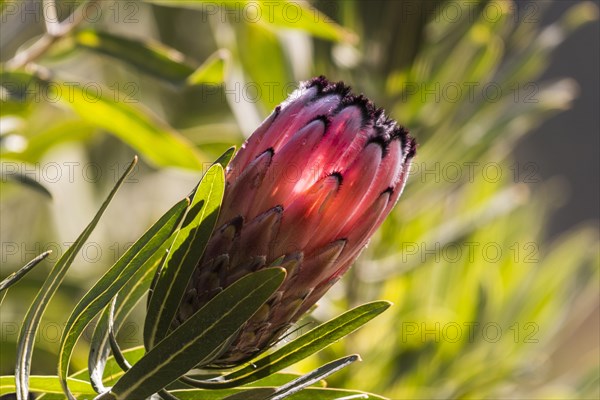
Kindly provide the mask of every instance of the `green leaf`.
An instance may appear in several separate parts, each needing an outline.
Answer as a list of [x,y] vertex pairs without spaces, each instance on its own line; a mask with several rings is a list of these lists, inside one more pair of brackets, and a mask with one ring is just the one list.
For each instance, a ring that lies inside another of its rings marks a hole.
[[237,12],[247,23],[264,25],[274,28],[301,30],[319,38],[336,41],[356,42],[358,38],[355,34],[337,24],[316,9],[305,3],[289,0],[281,0],[277,2],[267,1],[233,0],[216,1],[204,0],[145,0],[146,2],[163,6],[195,9],[209,12],[209,7],[219,6],[231,12]]
[[[158,119],[136,102],[138,101],[128,94],[95,83],[83,86],[78,84],[44,80],[37,76],[29,74],[29,79],[38,81],[31,90],[44,90],[44,98],[56,99],[62,104],[70,108],[85,121],[114,135],[139,152],[150,162],[158,166],[170,166],[198,170],[202,168],[202,158],[191,143],[172,128]],[[10,79],[16,74],[1,73],[0,79],[4,79],[6,74]],[[136,86],[131,86],[132,90],[136,90]],[[26,78],[19,76],[21,81]]]
[[53,252],[49,250],[39,255],[30,261],[24,266],[18,270],[14,272],[6,278],[0,282],[0,293],[6,290],[10,287],[15,284],[21,279],[37,265],[49,255]]
[[89,90],[81,86],[66,85],[60,82],[56,82],[52,87],[53,92],[59,90],[63,93],[71,93],[73,96],[61,96],[57,93],[63,103],[70,107],[83,119],[110,132],[141,153],[151,162],[159,166],[172,166],[197,170],[201,169],[201,158],[191,143],[173,129],[157,119],[137,105],[133,104],[134,100],[117,101],[109,96],[103,95],[103,93],[112,93],[109,89],[96,84],[98,89]]
[[137,40],[115,35],[105,32],[89,29],[85,29],[76,33],[74,39],[79,47],[98,52],[112,57],[119,61],[125,62],[143,71],[160,79],[169,81],[176,84],[196,85],[203,84],[221,84],[224,80],[225,61],[229,58],[229,53],[225,50],[219,50],[206,59],[203,64],[196,68],[187,61],[185,55],[176,50],[161,43],[149,40]]
[[232,158],[234,153],[235,153],[236,147],[232,146],[223,153],[214,163],[214,164],[218,163],[219,164],[225,169],[228,165]]
[[259,388],[245,389],[213,390],[197,390],[199,389],[175,390],[171,391],[171,393],[181,400],[195,399],[200,398],[204,400],[225,400],[229,399],[236,400],[265,400],[270,395],[275,392],[276,387],[261,387]]
[[8,172],[2,171],[2,181],[11,180],[27,187],[51,199],[52,199],[52,196],[48,189],[40,183],[34,179],[26,175],[19,172]]
[[[286,59],[281,42],[275,33],[261,25],[248,23],[238,26],[237,33],[239,55],[244,71],[248,76],[248,88],[257,87],[257,97],[267,111],[277,107],[287,96],[287,88],[292,79],[285,61]],[[270,60],[266,64],[264,60]],[[250,89],[253,93],[255,89]]]
[[[208,390],[196,389],[185,389],[169,391],[174,395],[181,400],[195,400],[199,399],[206,400],[264,400],[278,388],[275,387],[261,387],[263,388],[243,389]],[[359,400],[387,400],[383,397],[365,392],[332,388],[311,388],[304,389],[300,392],[287,397],[288,400]]]
[[[117,382],[124,373],[112,355],[105,360],[105,364],[103,369],[104,375],[104,384],[110,386]],[[122,352],[124,357],[133,364],[143,357],[146,352],[144,346],[139,346],[127,349]],[[90,369],[83,369],[71,375],[70,378],[82,380],[90,380]]]
[[135,273],[139,271],[176,229],[184,214],[189,202],[187,198],[178,203],[168,211],[133,244],[123,255],[98,281],[84,296],[74,309],[65,326],[61,340],[59,354],[58,371],[66,393],[70,393],[67,384],[67,377],[70,358],[76,343],[85,328],[102,309],[109,304],[112,299],[132,277]]
[[130,398],[144,398],[156,392],[175,380],[195,366],[209,362],[216,356],[215,351],[230,339],[240,328],[272,295],[279,287],[285,277],[285,270],[277,268],[258,271],[241,278],[215,297],[153,348],[141,359],[115,384],[107,398],[125,399]]
[[19,334],[17,353],[17,359],[15,373],[16,377],[17,391],[21,398],[27,398],[28,394],[28,381],[34,342],[37,331],[43,314],[48,304],[60,285],[74,259],[93,230],[112,199],[128,175],[132,170],[137,162],[137,156],[133,161],[111,191],[97,213],[89,224],[75,241],[57,262],[51,271],[27,312]]
[[373,394],[360,391],[331,388],[307,388],[287,398],[290,400],[313,400],[315,399],[324,400],[386,400],[384,397]]
[[148,40],[135,40],[91,29],[85,29],[76,33],[74,38],[78,46],[114,57],[117,60],[128,63],[145,72],[159,78],[177,82],[182,82],[194,72],[194,68],[186,63],[184,55],[176,50],[156,42]]
[[214,53],[204,61],[205,62],[189,75],[186,80],[186,84],[189,86],[204,84],[213,84],[215,85],[224,82],[225,78],[226,63],[230,59],[230,55],[228,51],[224,49],[221,49]]
[[319,351],[354,331],[387,309],[392,304],[386,301],[376,301],[359,306],[315,328],[270,354],[264,356],[245,367],[212,381],[208,380],[202,381],[186,379],[185,383],[201,388],[229,388],[245,384],[270,375],[287,367]]
[[38,83],[39,79],[35,76],[33,74],[22,71],[6,71],[2,70],[0,73],[0,84],[2,89],[0,99],[1,103],[0,111],[0,115],[15,114],[20,114],[26,108],[28,104],[25,100]]
[[[294,373],[278,372],[280,373],[275,373],[269,376],[254,382],[245,385],[243,386],[250,387],[273,386],[281,386],[287,384],[292,381],[301,377],[301,374]],[[322,380],[313,383],[314,386],[319,387],[326,387],[326,382]]]
[[[295,379],[303,376],[295,373],[274,373],[274,374],[244,386],[248,387],[277,386],[284,385]],[[105,360],[105,368],[103,368],[104,376],[103,386],[112,386],[125,374],[112,355]],[[134,364],[146,354],[144,346],[138,346],[121,351],[123,356],[129,363]],[[89,369],[83,369],[69,377],[81,380],[90,380]],[[323,380],[315,384],[316,387],[326,387],[326,384]],[[203,375],[198,376],[190,373],[189,377],[201,379]],[[215,377],[214,373],[211,377]]]
[[280,387],[270,396],[265,400],[282,400],[290,396],[338,371],[356,361],[360,359],[358,355],[352,355],[331,362],[316,369],[305,375],[300,377],[289,383]]
[[109,309],[109,317],[108,330],[110,347],[113,354],[114,359],[117,364],[123,371],[127,371],[131,368],[131,364],[127,360],[119,346],[115,336],[114,327],[114,311],[116,303],[116,296],[111,302]]
[[151,297],[144,326],[144,342],[147,349],[151,349],[155,344],[166,336],[172,320],[183,297],[188,283],[198,262],[201,257],[216,224],[224,191],[224,174],[223,167],[219,164],[214,164],[205,174],[194,193],[190,207],[182,227],[178,232],[158,278]]
[[[29,378],[30,385],[29,390],[36,393],[52,393],[63,394],[63,391],[60,380],[58,376],[38,376],[34,375]],[[74,394],[81,395],[89,394],[93,397],[95,393],[90,384],[83,380],[72,378],[68,378],[69,384]],[[15,392],[16,388],[15,383],[14,376],[0,376],[0,395],[4,395]]]
[[[174,233],[161,247],[142,268],[140,268],[120,291],[117,300],[113,321],[115,334],[119,331],[123,323],[134,307],[148,291],[154,275],[166,256],[167,252],[174,240],[176,233]],[[88,367],[90,372],[87,378],[98,392],[104,391],[103,376],[113,376],[113,379],[108,381],[108,385],[113,385],[117,378],[111,374],[116,374],[120,377],[123,373],[114,362],[113,358],[107,358],[110,351],[108,329],[111,309],[107,306],[99,319],[94,331],[90,345],[88,360]],[[139,350],[130,354],[128,350],[124,351],[129,359],[137,360],[142,357],[145,351],[142,345]]]
[[[229,397],[229,400],[264,400],[263,396],[275,392],[277,387],[270,386],[249,389],[245,388],[218,390],[188,389],[178,389],[169,392],[181,400],[224,400]],[[359,399],[386,400],[382,397],[359,391],[330,388],[317,388],[309,387],[287,398],[293,400],[312,400],[317,399],[322,400]],[[63,399],[64,397],[58,376],[32,376],[30,390],[35,393],[56,394],[57,398]],[[79,379],[69,378],[69,385],[77,395],[78,399],[91,399],[96,395],[87,381]],[[15,392],[14,376],[1,376],[0,381],[0,396]],[[56,397],[44,395],[38,399],[53,399]]]

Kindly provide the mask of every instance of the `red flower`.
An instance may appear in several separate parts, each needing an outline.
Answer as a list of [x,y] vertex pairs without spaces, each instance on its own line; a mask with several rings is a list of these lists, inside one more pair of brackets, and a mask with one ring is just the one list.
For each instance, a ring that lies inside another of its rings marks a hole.
[[217,360],[216,365],[233,365],[244,361],[273,344],[296,321],[346,272],[397,201],[404,187],[416,145],[405,129],[386,117],[382,109],[376,109],[366,97],[351,94],[349,87],[340,82],[332,84],[322,76],[306,82],[269,116],[244,144],[230,164],[226,173],[227,186],[218,224],[191,280],[175,321],[175,327],[188,318],[218,292],[249,272],[268,267],[277,259],[288,273],[280,291],[250,320],[232,343]]

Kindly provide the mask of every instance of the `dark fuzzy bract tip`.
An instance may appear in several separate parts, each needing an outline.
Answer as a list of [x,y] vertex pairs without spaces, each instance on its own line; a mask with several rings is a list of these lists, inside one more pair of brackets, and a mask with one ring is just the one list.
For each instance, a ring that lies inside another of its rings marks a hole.
[[337,94],[341,96],[341,101],[339,106],[336,111],[337,112],[349,106],[357,106],[363,111],[363,127],[371,126],[376,135],[369,139],[369,143],[374,142],[381,143],[383,149],[386,150],[390,140],[400,139],[404,148],[407,148],[407,158],[413,158],[416,152],[417,144],[414,138],[410,136],[409,131],[392,119],[388,117],[383,109],[375,106],[372,101],[362,94],[356,95],[351,92],[351,87],[343,82],[332,82],[322,75],[303,82],[302,88],[309,88],[316,87],[319,95],[330,94]]

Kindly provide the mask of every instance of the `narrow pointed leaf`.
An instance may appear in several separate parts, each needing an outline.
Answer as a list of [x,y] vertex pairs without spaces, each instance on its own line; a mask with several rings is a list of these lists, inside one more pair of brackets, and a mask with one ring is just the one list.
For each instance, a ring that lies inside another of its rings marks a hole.
[[144,342],[149,350],[159,341],[165,337],[189,281],[198,262],[202,255],[217,221],[218,215],[224,192],[224,174],[223,167],[219,164],[214,164],[203,177],[196,190],[182,227],[178,232],[170,251],[162,268],[150,300],[144,327]]
[[[262,379],[244,385],[244,387],[252,387],[275,386],[282,386],[290,382],[303,376],[302,374],[286,372],[279,372],[271,375]],[[207,375],[197,374],[190,373],[185,375],[188,377],[200,380],[204,380],[214,378],[215,374],[211,375]],[[319,387],[325,387],[327,386],[325,381],[319,381],[314,384],[314,386]]]
[[131,364],[127,360],[118,344],[114,331],[114,311],[116,303],[116,298],[114,298],[110,305],[109,310],[109,322],[108,327],[109,341],[111,349],[114,359],[117,364],[123,371],[127,371],[131,368]]
[[197,85],[202,84],[219,84],[223,82],[225,62],[229,54],[223,50],[219,50],[205,60],[199,67],[195,68],[182,53],[161,43],[148,40],[138,40],[91,29],[85,29],[76,33],[74,40],[79,47],[110,56],[119,61],[129,64],[146,73],[175,84]]
[[[68,89],[72,94],[71,101],[62,101],[70,107],[83,119],[110,132],[145,156],[151,162],[159,166],[172,166],[196,170],[201,169],[201,158],[192,144],[177,132],[163,122],[151,116],[152,115],[134,103],[135,99],[127,99],[123,101],[115,101],[114,97],[89,94],[84,88],[77,86],[67,86],[57,82],[60,89],[65,93]],[[101,88],[100,93],[111,93],[111,89]],[[96,101],[89,101],[90,95]],[[65,100],[65,95],[60,98]]]
[[357,329],[387,309],[392,304],[385,301],[376,301],[359,306],[315,328],[277,350],[252,362],[249,366],[240,369],[217,379],[201,381],[186,379],[185,383],[201,388],[229,388],[245,384],[263,378],[283,369],[321,350]]
[[35,338],[41,319],[48,304],[60,285],[76,256],[93,230],[112,199],[128,175],[133,169],[138,160],[136,156],[133,161],[116,184],[92,220],[76,240],[56,263],[34,300],[27,312],[19,334],[17,353],[17,359],[15,372],[18,398],[22,399],[26,399],[28,395],[28,381],[34,342]]
[[[32,93],[43,89],[44,98],[59,100],[61,104],[71,109],[82,119],[91,125],[111,133],[140,153],[150,162],[158,166],[167,166],[198,170],[202,169],[202,156],[187,139],[163,121],[159,120],[148,110],[141,106],[135,96],[138,89],[134,83],[115,88],[104,87],[97,83],[85,86],[56,80],[49,81],[32,74],[22,73],[37,84],[28,90]],[[0,73],[0,80],[5,78],[9,79],[13,76],[6,73]]]
[[115,385],[107,398],[125,399],[130,398],[144,398],[163,388],[197,365],[210,362],[215,350],[230,339],[239,329],[271,296],[278,288],[285,278],[285,269],[265,269],[251,274],[237,281],[213,299],[153,348],[128,371]]
[[1,282],[0,283],[0,292],[3,292],[13,285],[17,283],[21,279],[53,251],[49,250],[36,257],[30,261],[24,266],[10,275]]
[[130,39],[125,37],[90,29],[78,31],[74,37],[78,46],[113,57],[117,60],[127,63],[147,73],[162,79],[178,83],[184,81],[194,72],[194,68],[186,63],[184,55],[176,50],[155,42]]
[[25,174],[19,173],[2,173],[2,180],[4,181],[11,180],[31,189],[51,199],[52,199],[52,195],[48,189],[43,185]]
[[[207,390],[195,389],[184,389],[171,391],[171,393],[181,400],[195,400],[199,399],[206,400],[263,400],[275,391],[277,387],[260,387],[262,388],[242,389]],[[368,393],[359,391],[330,388],[314,388],[310,387],[288,397],[287,400],[387,400],[383,397]]]
[[221,164],[224,169],[227,167],[232,158],[234,153],[235,153],[236,147],[232,146],[223,153],[214,163],[217,164],[215,163]]
[[201,65],[188,76],[185,83],[189,86],[204,84],[212,84],[216,85],[225,81],[225,73],[226,63],[230,56],[226,50],[219,50],[206,59],[202,65]]
[[[113,329],[116,335],[135,306],[149,290],[151,282],[158,268],[163,262],[168,250],[173,243],[176,233],[174,233],[146,263],[143,267],[139,269],[119,292],[115,308],[113,322]],[[89,375],[86,379],[90,379],[93,387],[99,392],[104,391],[103,378],[105,372],[110,375],[114,373],[121,375],[118,366],[116,366],[113,358],[108,358],[110,351],[108,328],[109,328],[110,307],[106,306],[96,325],[90,345],[88,360]],[[142,347],[126,350],[129,359],[137,360],[142,357],[145,352]],[[129,350],[135,351],[130,355]],[[108,384],[113,384],[116,379]]]
[[294,380],[276,390],[277,391],[270,396],[265,400],[281,400],[289,397],[314,383],[315,383],[344,368],[359,359],[359,355],[352,355],[331,362],[314,370],[307,374]]
[[146,263],[175,230],[180,222],[189,203],[187,198],[178,203],[168,211],[133,244],[125,253],[98,281],[85,295],[75,307],[65,326],[61,340],[58,368],[60,378],[65,386],[65,392],[70,393],[67,384],[67,377],[70,358],[76,343],[85,328],[92,320],[117,294],[139,269],[143,267]]

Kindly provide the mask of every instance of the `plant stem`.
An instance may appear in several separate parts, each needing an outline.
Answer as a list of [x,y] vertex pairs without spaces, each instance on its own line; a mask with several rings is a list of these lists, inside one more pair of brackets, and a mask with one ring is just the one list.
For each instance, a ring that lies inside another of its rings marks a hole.
[[45,0],[43,4],[43,9],[47,32],[27,49],[18,53],[6,63],[7,69],[13,70],[22,68],[35,60],[47,52],[55,42],[67,35],[86,18],[86,12],[90,5],[98,0],[88,0],[82,4],[68,17],[62,22],[58,22],[56,3],[52,0]]
[[57,12],[55,0],[43,0],[43,12],[46,29],[47,33],[53,36],[57,36],[56,35],[60,29],[60,23],[58,19],[58,14]]

